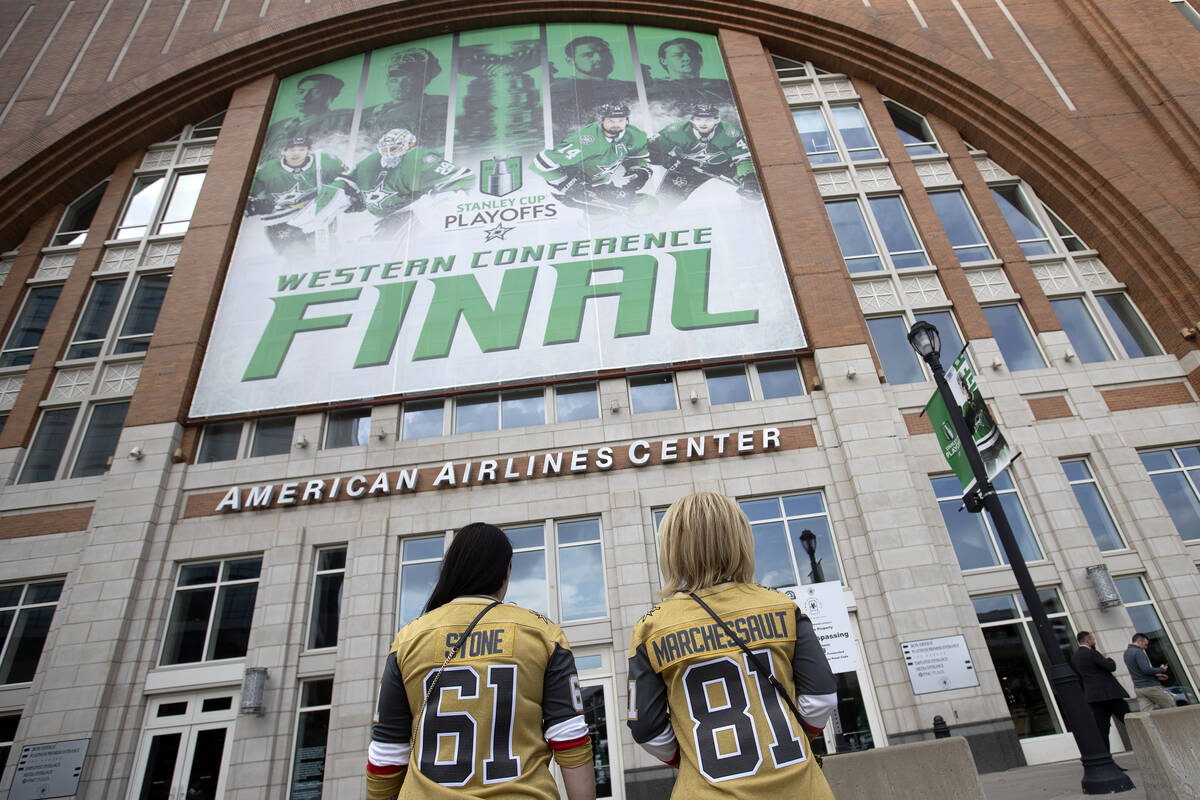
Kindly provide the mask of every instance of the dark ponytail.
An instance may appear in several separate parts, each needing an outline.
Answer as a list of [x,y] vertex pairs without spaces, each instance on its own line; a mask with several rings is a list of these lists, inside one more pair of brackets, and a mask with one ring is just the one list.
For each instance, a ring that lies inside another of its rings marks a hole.
[[492,595],[498,592],[505,581],[512,558],[512,546],[506,534],[495,526],[484,523],[473,523],[459,529],[444,557],[438,579],[424,610],[428,613],[461,595]]

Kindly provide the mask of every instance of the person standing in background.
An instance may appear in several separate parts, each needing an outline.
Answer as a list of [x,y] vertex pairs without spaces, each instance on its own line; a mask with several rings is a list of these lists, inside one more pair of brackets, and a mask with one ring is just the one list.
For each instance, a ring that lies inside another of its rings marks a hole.
[[1124,661],[1132,677],[1135,693],[1139,701],[1139,711],[1148,711],[1158,708],[1175,708],[1174,698],[1161,686],[1169,679],[1165,664],[1157,668],[1152,665],[1148,656],[1149,638],[1146,634],[1138,632],[1133,635],[1131,642],[1124,654]]

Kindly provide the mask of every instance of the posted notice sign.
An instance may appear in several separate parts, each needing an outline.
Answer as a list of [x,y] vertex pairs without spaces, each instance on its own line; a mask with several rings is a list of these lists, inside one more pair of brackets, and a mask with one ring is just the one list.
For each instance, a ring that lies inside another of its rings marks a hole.
[[22,748],[9,794],[9,800],[41,800],[49,798],[68,797],[76,794],[83,765],[90,739],[85,738],[73,740],[27,745]]
[[786,587],[779,590],[794,600],[810,619],[818,639],[821,643],[830,666],[834,674],[857,671],[859,664],[857,644],[850,623],[848,611],[844,600],[842,585],[838,580],[812,584]]
[[979,686],[979,681],[965,639],[962,635],[949,636],[901,643],[902,652],[915,695]]

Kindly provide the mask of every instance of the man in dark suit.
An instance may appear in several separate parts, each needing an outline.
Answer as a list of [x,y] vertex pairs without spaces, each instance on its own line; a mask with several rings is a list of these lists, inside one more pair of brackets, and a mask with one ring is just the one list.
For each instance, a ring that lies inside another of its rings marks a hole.
[[1082,680],[1085,699],[1091,708],[1098,728],[1107,749],[1111,719],[1115,716],[1119,726],[1118,730],[1123,733],[1124,717],[1128,710],[1127,693],[1113,675],[1116,669],[1115,661],[1099,653],[1095,648],[1095,636],[1087,631],[1080,631],[1077,636],[1078,648],[1071,657],[1072,666]]

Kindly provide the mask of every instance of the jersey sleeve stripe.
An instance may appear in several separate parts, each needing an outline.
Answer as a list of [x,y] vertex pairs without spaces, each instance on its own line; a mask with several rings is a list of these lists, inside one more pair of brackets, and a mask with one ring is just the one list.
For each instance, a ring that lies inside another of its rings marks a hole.
[[835,693],[817,695],[811,694],[797,696],[797,706],[806,728],[813,728],[818,733],[824,726],[837,704],[837,694]]
[[406,766],[400,765],[377,765],[368,761],[366,769],[368,773],[383,776],[396,774],[406,769]]
[[564,721],[548,726],[545,730],[545,737],[553,749],[554,742],[561,742],[565,741],[576,742],[580,739],[588,737],[588,727],[584,715],[577,715]]
[[547,744],[550,750],[555,751],[567,750],[590,743],[590,734],[585,734],[577,739],[569,740],[548,740]]
[[372,740],[369,745],[368,752],[368,762],[369,766],[383,767],[388,766],[403,766],[409,763],[411,752],[411,745],[407,743],[392,743],[380,742]]

